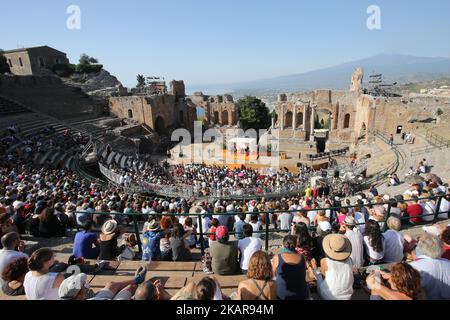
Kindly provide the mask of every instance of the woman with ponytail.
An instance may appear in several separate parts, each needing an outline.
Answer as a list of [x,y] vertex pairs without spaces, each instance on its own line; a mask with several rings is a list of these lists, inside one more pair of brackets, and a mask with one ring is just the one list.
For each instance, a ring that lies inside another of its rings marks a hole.
[[56,273],[48,271],[56,263],[54,254],[50,248],[41,248],[33,253],[28,260],[28,267],[30,271],[25,276],[24,285],[26,296],[28,300],[60,300],[58,293],[58,289],[64,278],[63,274]]

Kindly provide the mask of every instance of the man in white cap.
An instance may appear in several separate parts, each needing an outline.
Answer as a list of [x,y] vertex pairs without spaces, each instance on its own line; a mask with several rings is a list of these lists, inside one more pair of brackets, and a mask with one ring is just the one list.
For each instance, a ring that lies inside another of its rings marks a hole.
[[349,240],[351,244],[352,248],[351,257],[353,264],[354,268],[359,268],[363,267],[364,262],[363,253],[363,237],[359,230],[356,226],[356,220],[351,216],[347,216],[344,221],[343,228],[345,231],[345,235]]

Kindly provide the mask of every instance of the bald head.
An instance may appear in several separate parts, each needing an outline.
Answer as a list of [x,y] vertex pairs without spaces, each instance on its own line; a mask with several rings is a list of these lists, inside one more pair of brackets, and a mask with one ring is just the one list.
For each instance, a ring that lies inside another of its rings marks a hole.
[[4,248],[8,250],[14,250],[18,244],[19,240],[20,242],[20,237],[18,233],[14,232],[10,232],[6,234],[1,238],[1,243]]
[[150,281],[145,281],[145,282],[138,286],[138,288],[137,288],[134,296],[134,300],[154,300],[156,299],[156,295],[157,293],[155,285]]

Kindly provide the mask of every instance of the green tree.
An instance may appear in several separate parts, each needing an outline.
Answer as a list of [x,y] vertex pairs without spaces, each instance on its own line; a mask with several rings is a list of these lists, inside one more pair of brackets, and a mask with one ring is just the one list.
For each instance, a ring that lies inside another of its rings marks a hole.
[[144,87],[145,85],[145,78],[142,74],[138,74],[136,78],[137,80],[137,87]]
[[10,73],[10,68],[7,62],[6,57],[4,57],[2,48],[1,50],[0,48],[0,74],[6,73]]
[[244,130],[253,129],[257,130],[260,129],[268,129],[271,125],[271,120],[272,116],[269,110],[265,104],[259,99],[255,97],[248,96],[243,99],[240,99],[237,103],[238,112],[239,118],[241,125]]
[[436,111],[436,115],[439,116],[443,115],[443,113],[444,113],[442,109],[438,108]]
[[84,53],[80,56],[79,63],[81,65],[97,64],[98,63],[98,59],[95,58],[88,55]]

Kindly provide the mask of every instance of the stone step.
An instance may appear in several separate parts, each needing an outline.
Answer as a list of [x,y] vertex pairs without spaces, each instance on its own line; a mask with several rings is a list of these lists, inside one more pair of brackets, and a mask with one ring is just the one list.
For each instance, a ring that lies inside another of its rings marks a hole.
[[45,163],[45,162],[48,158],[54,151],[53,150],[48,150],[41,158],[40,157],[39,164],[41,164],[41,165]]

